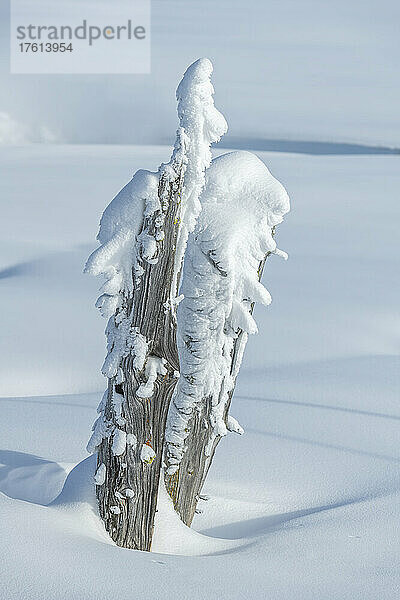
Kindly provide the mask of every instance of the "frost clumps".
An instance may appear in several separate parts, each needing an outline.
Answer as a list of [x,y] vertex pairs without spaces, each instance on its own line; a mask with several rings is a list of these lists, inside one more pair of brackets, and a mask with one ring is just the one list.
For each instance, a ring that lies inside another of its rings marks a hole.
[[92,428],[92,434],[87,445],[87,450],[90,454],[94,453],[103,440],[111,435],[112,430],[111,428],[111,424],[105,419],[103,414],[100,414],[94,424]]
[[123,454],[127,442],[125,432],[118,428],[115,423],[121,427],[125,425],[126,421],[122,414],[122,405],[124,401],[124,397],[113,389],[111,399],[112,419],[107,419],[105,413],[105,408],[108,396],[108,390],[105,391],[102,399],[98,407],[97,411],[99,415],[92,428],[92,434],[87,445],[87,451],[91,453],[95,452],[98,446],[102,443],[103,439],[113,436],[112,451],[115,456]]
[[114,456],[121,456],[125,452],[126,446],[126,439],[127,435],[125,431],[115,428],[113,435],[112,445],[111,449]]
[[137,438],[134,433],[129,433],[128,435],[127,433],[126,441],[127,445],[132,447],[132,449],[135,449],[137,446]]
[[[259,269],[268,253],[281,254],[273,238],[274,227],[282,221],[284,214],[289,211],[289,198],[283,186],[274,178],[261,160],[249,152],[233,152],[215,159],[206,173],[206,185],[201,197],[202,209],[193,234],[189,238],[184,264],[181,291],[184,297],[177,310],[177,339],[180,363],[180,375],[169,411],[166,436],[168,474],[173,474],[178,468],[185,450],[185,441],[190,432],[191,419],[195,410],[210,403],[209,419],[210,431],[205,454],[210,455],[217,436],[227,435],[226,409],[240,365],[248,334],[257,333],[257,326],[252,314],[252,303],[259,302],[267,306],[271,301],[270,294],[259,281]],[[227,428],[240,433],[244,432],[236,421],[230,417]]]
[[244,430],[237,420],[233,417],[230,415],[228,415],[227,420],[227,427],[228,431],[236,433],[240,435],[244,435]]
[[94,476],[94,480],[96,485],[100,486],[104,484],[105,483],[106,473],[106,467],[103,463],[98,466],[98,467]]
[[137,390],[136,395],[141,398],[149,398],[153,396],[154,392],[154,386],[158,375],[166,375],[167,371],[166,367],[164,366],[166,362],[165,359],[150,355],[147,360],[145,370],[146,382],[141,384]]
[[143,444],[142,447],[140,457],[142,462],[148,465],[151,465],[154,460],[156,455],[153,449],[150,445],[146,444]]
[[149,244],[139,236],[145,216],[159,209],[158,188],[158,174],[142,170],[138,170],[132,179],[117,195],[103,213],[97,238],[102,245],[90,255],[85,267],[85,272],[95,275],[104,275],[105,281],[100,290],[101,294],[97,300],[96,306],[104,317],[109,319],[106,330],[107,342],[107,355],[102,368],[103,375],[110,378],[116,375],[122,359],[129,355],[136,356],[138,367],[143,366],[147,350],[146,341],[131,324],[132,305],[126,300],[133,295],[134,285],[139,285],[143,271],[142,262],[150,258]]

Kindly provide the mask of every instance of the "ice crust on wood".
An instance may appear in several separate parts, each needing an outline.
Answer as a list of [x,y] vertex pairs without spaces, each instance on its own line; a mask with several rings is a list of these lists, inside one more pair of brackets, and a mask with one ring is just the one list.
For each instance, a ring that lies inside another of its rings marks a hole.
[[[166,435],[167,473],[172,474],[177,471],[185,449],[185,442],[190,430],[191,417],[200,403],[211,402],[210,423],[212,431],[205,455],[210,454],[215,437],[226,435],[225,411],[229,393],[233,388],[239,368],[248,334],[257,333],[257,326],[250,309],[254,301],[267,305],[271,302],[271,295],[259,281],[258,274],[259,268],[267,253],[283,254],[277,249],[273,236],[273,228],[281,222],[285,213],[289,212],[289,198],[284,188],[271,174],[263,162],[250,152],[232,152],[214,160],[206,173],[206,185],[200,199],[202,207],[194,232],[190,237],[184,261],[181,291],[184,297],[177,310],[177,340],[180,364],[180,375],[169,410]],[[232,365],[233,344],[240,332],[244,332],[236,363]],[[241,433],[241,427],[231,418],[227,427]]]
[[97,410],[99,415],[92,428],[92,434],[87,445],[87,451],[92,454],[104,439],[113,436],[112,451],[114,455],[118,455],[123,454],[127,442],[125,432],[118,428],[123,426],[127,423],[122,415],[122,404],[124,400],[123,396],[119,394],[113,389],[111,400],[111,406],[115,424],[112,420],[105,418],[105,410],[108,394],[108,390],[105,391]]

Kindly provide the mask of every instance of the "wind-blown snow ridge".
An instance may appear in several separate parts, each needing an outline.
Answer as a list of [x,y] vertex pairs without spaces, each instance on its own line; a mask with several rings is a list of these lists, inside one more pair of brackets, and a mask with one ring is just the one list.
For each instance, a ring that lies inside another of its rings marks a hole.
[[[251,313],[252,303],[257,302],[267,305],[271,302],[270,294],[259,281],[259,268],[267,253],[284,254],[277,249],[272,230],[283,220],[283,215],[289,211],[289,198],[283,186],[274,178],[261,160],[249,152],[233,152],[215,159],[206,174],[206,185],[201,198],[202,210],[194,232],[190,237],[184,265],[181,290],[184,297],[177,310],[177,339],[181,372],[169,411],[166,436],[168,473],[172,474],[177,470],[185,450],[185,440],[189,434],[191,417],[201,402],[211,402],[210,424],[212,431],[206,451],[209,455],[216,436],[226,435],[225,411],[229,393],[233,388],[248,335],[257,332],[257,325]],[[233,346],[241,332],[236,363],[231,366]],[[242,431],[239,425],[237,431]]]

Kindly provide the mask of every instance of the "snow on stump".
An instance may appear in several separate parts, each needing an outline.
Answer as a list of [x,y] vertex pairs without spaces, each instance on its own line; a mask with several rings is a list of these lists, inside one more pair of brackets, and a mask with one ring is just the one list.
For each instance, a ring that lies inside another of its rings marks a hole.
[[289,210],[289,198],[283,186],[274,178],[261,160],[249,152],[230,152],[211,162],[210,146],[226,132],[227,126],[224,118],[213,105],[212,66],[208,59],[200,59],[188,68],[177,90],[179,125],[174,149],[169,163],[161,165],[157,173],[139,170],[103,212],[98,237],[100,245],[88,259],[85,271],[106,278],[96,305],[107,319],[107,353],[102,370],[108,381],[87,451],[97,453],[95,484],[100,514],[107,530],[117,545],[150,551],[159,489],[164,483],[183,522],[190,526],[218,442],[230,431],[242,435],[243,429],[229,411],[236,380],[249,334],[257,333],[257,325],[252,315],[255,302],[269,305],[271,296],[260,281],[266,259],[271,253],[287,259],[286,253],[278,249],[274,237],[275,229]]
[[188,68],[177,90],[179,125],[175,145],[170,161],[160,166],[158,173],[139,170],[105,210],[101,220],[98,238],[100,245],[88,259],[85,271],[106,278],[96,305],[107,320],[107,354],[102,370],[108,381],[107,390],[99,407],[99,417],[94,425],[87,450],[97,453],[96,491],[100,514],[111,537],[120,546],[150,551],[163,453],[165,425],[170,400],[177,381],[179,362],[176,344],[176,308],[180,300],[178,293],[181,268],[189,233],[193,230],[201,208],[199,197],[204,185],[205,171],[211,160],[210,144],[220,139],[227,129],[225,119],[214,106],[211,80],[212,66],[208,59],[200,59]]
[[278,249],[274,237],[275,228],[289,210],[289,198],[283,186],[274,178],[261,160],[249,152],[233,152],[215,159],[207,171],[205,188],[200,198],[202,209],[194,231],[190,237],[186,253],[181,288],[183,299],[177,310],[177,341],[180,365],[180,377],[173,395],[168,417],[166,435],[166,486],[183,521],[189,526],[192,522],[201,490],[218,442],[229,430],[241,434],[243,430],[239,423],[228,414],[232,396],[248,336],[257,332],[257,326],[252,314],[255,301],[268,306],[272,297],[260,282],[265,260],[272,253],[288,258],[286,254]]

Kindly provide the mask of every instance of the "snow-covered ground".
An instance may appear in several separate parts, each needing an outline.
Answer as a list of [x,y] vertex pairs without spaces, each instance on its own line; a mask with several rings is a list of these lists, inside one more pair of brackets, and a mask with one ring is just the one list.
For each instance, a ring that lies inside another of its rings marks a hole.
[[179,523],[165,498],[161,504],[153,554],[119,549],[106,537],[94,511],[90,477],[94,463],[84,449],[105,382],[99,371],[104,355],[103,323],[93,306],[99,282],[82,274],[83,262],[95,246],[96,222],[107,203],[138,167],[154,169],[171,154],[168,147],[70,146],[3,147],[0,153],[1,220],[0,225],[0,309],[2,316],[0,347],[1,443],[0,458],[1,598],[7,600],[135,598],[313,600],[394,600],[399,590],[400,429],[398,337],[399,273],[398,233],[400,176],[398,156],[370,155],[307,156],[298,154],[258,153],[291,195],[292,211],[278,230],[278,245],[291,255],[287,264],[272,256],[268,261],[263,279],[273,298],[272,306],[255,308],[260,333],[249,340],[231,411],[247,432],[242,438],[231,433],[220,445],[204,491],[210,496],[190,531]]

